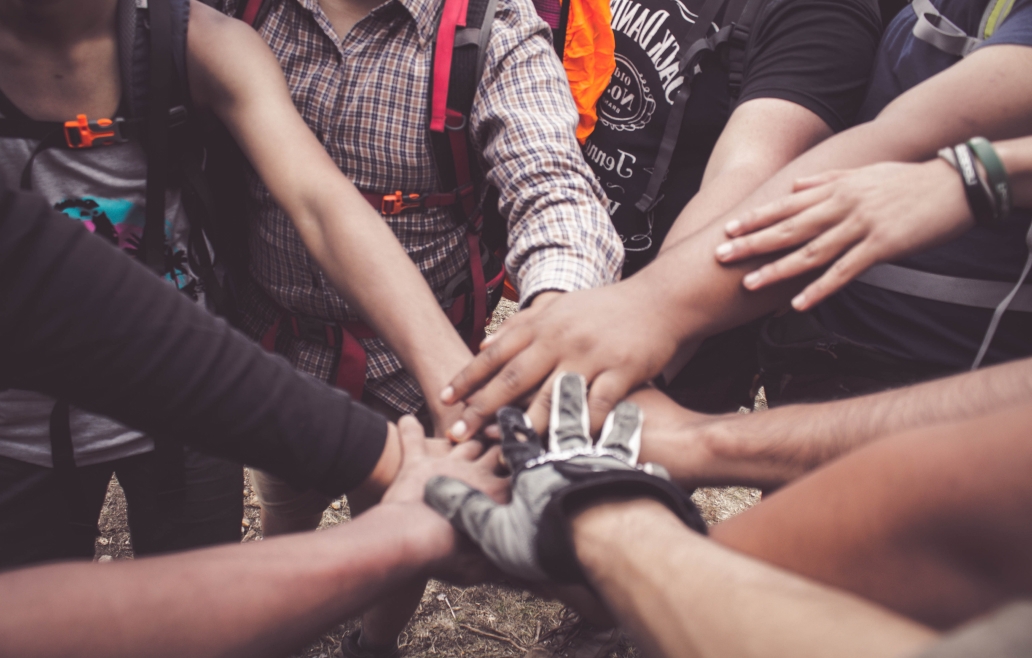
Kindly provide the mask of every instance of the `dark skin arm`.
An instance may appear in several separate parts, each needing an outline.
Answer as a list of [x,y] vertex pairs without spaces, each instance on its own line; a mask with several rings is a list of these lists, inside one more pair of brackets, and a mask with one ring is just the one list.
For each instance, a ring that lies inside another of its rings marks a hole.
[[[582,372],[592,384],[589,399],[593,428],[599,428],[607,412],[631,390],[658,375],[677,354],[710,335],[764,315],[787,304],[805,282],[793,280],[755,292],[742,288],[742,277],[759,265],[754,259],[724,267],[712,258],[717,246],[726,240],[725,223],[749,210],[789,194],[796,179],[834,169],[850,168],[887,160],[916,161],[931,159],[939,148],[980,134],[994,140],[1022,136],[1032,120],[1032,81],[1022,73],[1032,66],[1032,48],[1002,45],[983,48],[947,70],[904,93],[872,121],[825,140],[779,172],[729,214],[697,229],[682,217],[667,238],[669,245],[653,263],[631,278],[608,288],[570,293],[548,306],[547,313],[526,312],[506,323],[476,359],[452,382],[451,399],[468,403],[463,417],[469,432],[481,427],[500,406],[523,397],[557,371]],[[546,423],[548,398],[543,387],[532,402],[529,413],[537,426]]]

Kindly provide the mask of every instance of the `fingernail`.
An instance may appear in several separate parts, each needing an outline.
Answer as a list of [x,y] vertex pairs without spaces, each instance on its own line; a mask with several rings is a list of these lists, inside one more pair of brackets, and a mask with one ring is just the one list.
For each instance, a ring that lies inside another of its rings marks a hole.
[[738,220],[730,220],[725,226],[725,232],[729,235],[733,235],[739,230],[741,226],[741,222]]
[[719,245],[716,249],[716,254],[717,258],[723,260],[731,254],[733,250],[733,244],[730,242],[726,242]]
[[752,272],[743,277],[743,283],[746,287],[751,289],[757,285],[761,282],[761,278],[759,272]]
[[806,298],[805,294],[801,293],[792,299],[791,304],[796,310],[802,310],[806,302]]
[[447,386],[441,391],[440,396],[441,401],[448,404],[452,403],[455,395],[454,387],[450,386]]
[[495,341],[497,334],[492,334],[486,336],[481,342],[481,348],[485,348],[493,342]]
[[465,436],[468,430],[467,424],[463,420],[459,420],[450,428],[449,433],[451,439],[457,441],[461,441],[465,439]]

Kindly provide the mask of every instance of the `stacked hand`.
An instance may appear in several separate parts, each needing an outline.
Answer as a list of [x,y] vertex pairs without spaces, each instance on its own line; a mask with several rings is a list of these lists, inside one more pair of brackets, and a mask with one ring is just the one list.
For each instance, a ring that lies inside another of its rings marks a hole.
[[703,534],[706,527],[686,492],[672,483],[661,466],[637,463],[641,440],[642,413],[636,405],[622,401],[607,418],[599,442],[593,446],[589,430],[585,381],[582,376],[568,373],[558,377],[552,391],[551,418],[547,451],[521,410],[505,406],[498,415],[502,436],[502,454],[513,473],[512,502],[503,506],[478,489],[452,477],[435,477],[426,484],[425,500],[478,545],[493,563],[507,573],[530,581],[581,582],[585,579],[578,565],[567,533],[570,515],[590,503],[615,498],[648,496],[662,501],[688,525]]
[[808,310],[838,290],[876,263],[895,260],[955,238],[975,225],[958,176],[946,161],[935,160],[921,164],[881,163],[846,171],[836,171],[796,181],[793,194],[728,223],[726,231],[731,240],[717,247],[717,260],[730,263],[799,246],[804,246],[744,277],[745,288],[756,290],[831,264],[829,269],[791,302],[797,311]]

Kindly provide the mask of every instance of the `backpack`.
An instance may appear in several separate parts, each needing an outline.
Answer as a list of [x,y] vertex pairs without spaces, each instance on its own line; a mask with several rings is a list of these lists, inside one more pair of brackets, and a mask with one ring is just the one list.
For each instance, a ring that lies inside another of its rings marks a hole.
[[[197,271],[213,309],[220,314],[230,314],[232,305],[205,242],[206,234],[214,233],[214,205],[202,164],[206,155],[202,135],[211,131],[192,109],[186,80],[186,36],[189,14],[189,0],[119,0],[117,7],[118,58],[123,90],[118,115],[110,118],[90,118],[82,114],[66,122],[25,121],[8,118],[0,119],[0,136],[40,139],[23,170],[20,185],[23,190],[32,190],[32,168],[36,156],[45,149],[60,148],[72,150],[101,147],[128,141],[140,141],[145,149],[147,170],[145,200],[145,226],[137,256],[151,269],[163,276],[165,268],[164,231],[165,192],[171,186],[180,186],[185,210],[191,224],[191,254],[196,256]],[[210,240],[217,247],[225,241],[221,236]]]
[[[136,256],[159,275],[165,275],[165,190],[178,185],[191,227],[191,253],[197,255],[197,271],[212,309],[221,314],[232,314],[232,306],[224,280],[220,280],[205,241],[206,233],[218,252],[225,231],[214,231],[215,206],[204,167],[206,152],[202,136],[210,130],[192,109],[186,79],[186,38],[189,15],[189,0],[119,0],[116,11],[119,67],[123,90],[118,116],[92,119],[82,114],[66,122],[28,121],[0,118],[0,136],[40,140],[21,173],[21,189],[32,190],[32,168],[36,155],[49,148],[81,149],[102,147],[133,140],[143,143],[147,166],[144,232]],[[58,399],[50,416],[50,436],[54,470],[69,502],[68,522],[75,533],[91,541],[96,532],[96,516],[80,504],[67,400]],[[156,474],[164,489],[181,492],[184,468],[182,446],[165,440],[155,444]]]

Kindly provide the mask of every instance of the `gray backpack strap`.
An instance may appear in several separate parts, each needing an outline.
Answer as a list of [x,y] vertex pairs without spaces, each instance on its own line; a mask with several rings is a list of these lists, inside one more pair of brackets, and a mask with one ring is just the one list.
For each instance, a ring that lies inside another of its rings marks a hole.
[[1032,266],[1032,225],[1025,237],[1030,254],[1015,285],[1003,282],[970,279],[930,273],[886,263],[874,265],[854,280],[885,290],[926,299],[976,308],[990,308],[995,310],[971,369],[978,369],[991,343],[1003,314],[1008,310],[1032,312],[1032,285],[1024,285]]
[[981,40],[970,36],[940,13],[930,0],[913,0],[911,6],[917,17],[917,21],[913,29],[914,36],[940,50],[949,54],[959,57],[964,57],[980,44]]
[[1026,260],[1023,270],[1016,284],[1006,297],[1002,300],[996,308],[980,348],[971,368],[973,370],[977,369],[981,363],[990,345],[1003,314],[1009,307],[1018,310],[1023,310],[1014,305],[1014,301],[1020,292],[1028,292],[1027,287],[1023,285],[1032,267],[1032,224],[1026,236],[1026,245],[1029,250],[1029,255]]

